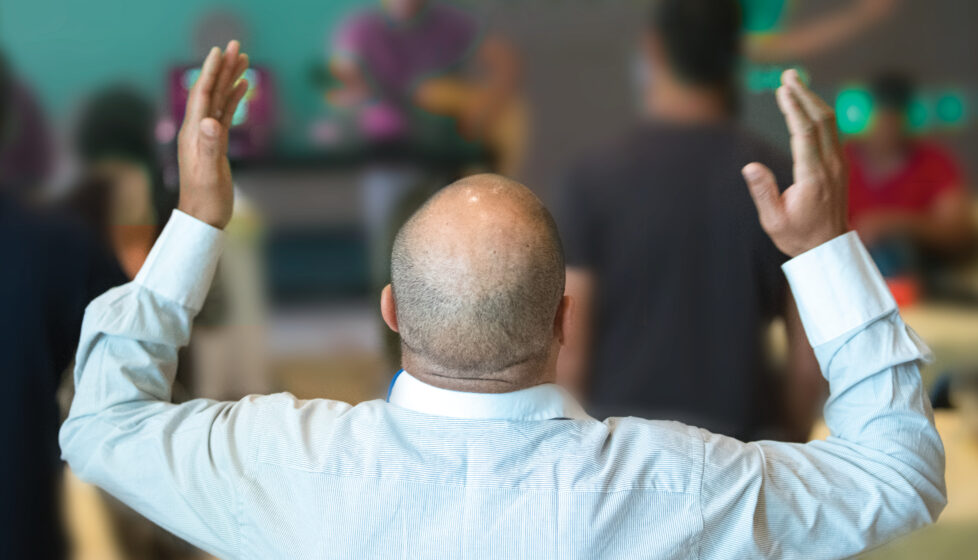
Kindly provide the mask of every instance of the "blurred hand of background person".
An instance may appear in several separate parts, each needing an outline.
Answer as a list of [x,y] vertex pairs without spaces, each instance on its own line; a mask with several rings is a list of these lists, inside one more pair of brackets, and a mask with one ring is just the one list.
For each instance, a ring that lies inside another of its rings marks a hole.
[[[805,21],[782,30],[773,32],[755,33],[748,35],[748,55],[753,61],[766,63],[795,61],[817,55],[827,50],[835,48],[880,22],[894,11],[901,0],[851,0],[850,5],[810,21]],[[753,0],[741,0],[744,10],[770,9],[761,2]]]
[[881,210],[868,212],[852,225],[867,246],[875,246],[888,239],[903,238],[918,242],[929,248],[950,253],[970,242],[972,233],[970,201],[966,191],[962,190],[940,197],[927,212],[921,213],[903,210]]
[[519,57],[510,44],[496,34],[485,39],[477,55],[478,62],[484,73],[477,83],[478,87],[459,115],[460,127],[463,134],[472,139],[482,138],[495,120],[517,92],[520,78],[520,68]]
[[234,198],[230,167],[227,157],[228,135],[234,113],[247,90],[247,82],[239,79],[248,67],[248,56],[239,52],[240,46],[237,41],[231,41],[223,52],[215,46],[209,53],[188,99],[186,115],[178,140],[180,179],[180,197],[178,209],[216,228],[223,229],[231,218]]
[[861,5],[866,15],[867,19],[878,19],[886,16],[890,14],[899,0],[862,0]]
[[834,111],[804,85],[796,70],[788,70],[783,77],[783,86],[777,90],[778,105],[784,114],[791,134],[791,142],[794,161],[794,184],[782,194],[772,172],[763,164],[753,163],[744,168],[744,174],[757,207],[761,224],[774,242],[785,254],[794,257],[847,232],[847,168],[838,138]]

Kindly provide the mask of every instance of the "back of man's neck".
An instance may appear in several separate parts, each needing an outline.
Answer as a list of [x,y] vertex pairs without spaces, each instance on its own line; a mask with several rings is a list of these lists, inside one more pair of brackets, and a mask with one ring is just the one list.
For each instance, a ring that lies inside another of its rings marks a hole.
[[552,376],[544,375],[537,364],[523,363],[499,372],[464,373],[444,371],[438,367],[433,367],[424,360],[405,354],[402,361],[402,368],[414,377],[423,382],[438,388],[454,391],[476,393],[504,393],[516,391],[555,381]]

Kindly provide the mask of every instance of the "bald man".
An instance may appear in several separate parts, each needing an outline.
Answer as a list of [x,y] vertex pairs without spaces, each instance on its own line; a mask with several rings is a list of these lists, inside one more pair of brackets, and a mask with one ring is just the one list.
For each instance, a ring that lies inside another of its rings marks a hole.
[[179,346],[185,343],[213,275],[233,200],[226,155],[228,121],[244,89],[233,84],[248,62],[234,43],[209,55],[192,94],[179,142],[181,170],[180,204],[134,282],[106,293],[88,307],[77,359],[75,401],[60,436],[64,455],[80,478],[99,484],[157,523],[217,556],[228,558],[731,558],[776,557],[833,558],[850,556],[934,520],[945,505],[944,454],[916,366],[928,350],[905,324],[856,235],[846,232],[845,171],[829,109],[790,72],[777,96],[792,132],[796,183],[781,194],[769,170],[757,162],[743,169],[763,226],[780,249],[794,258],[784,266],[810,340],[833,392],[825,411],[832,437],[805,445],[770,442],[745,443],[677,423],[626,418],[595,421],[552,381],[574,303],[565,295],[561,245],[551,215],[525,187],[497,176],[476,176],[450,186],[426,204],[399,233],[392,256],[392,283],[381,294],[382,316],[402,337],[404,362],[387,398],[354,405],[328,400],[301,401],[290,395],[253,396],[234,403],[197,400],[175,406],[168,401]]

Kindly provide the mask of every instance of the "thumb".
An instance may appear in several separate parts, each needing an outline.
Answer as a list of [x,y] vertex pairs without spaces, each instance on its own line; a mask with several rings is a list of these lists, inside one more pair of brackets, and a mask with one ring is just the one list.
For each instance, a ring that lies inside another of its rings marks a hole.
[[200,137],[199,141],[201,150],[205,155],[213,157],[219,157],[223,155],[224,151],[221,125],[216,119],[208,117],[202,120],[199,125]]
[[775,177],[771,170],[762,164],[754,162],[744,167],[742,173],[747,183],[749,191],[757,209],[762,227],[767,231],[775,229],[780,221],[784,211],[780,192]]

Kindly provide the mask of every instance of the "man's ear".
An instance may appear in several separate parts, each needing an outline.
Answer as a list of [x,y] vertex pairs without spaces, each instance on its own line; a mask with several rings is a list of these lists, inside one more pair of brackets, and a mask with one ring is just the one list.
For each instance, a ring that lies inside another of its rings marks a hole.
[[572,296],[564,295],[560,301],[555,318],[554,329],[558,341],[562,346],[565,342],[566,334],[571,331],[571,328],[574,318],[576,302]]
[[387,284],[382,290],[380,303],[381,313],[384,321],[393,332],[398,332],[398,322],[396,312],[396,307],[391,285]]

